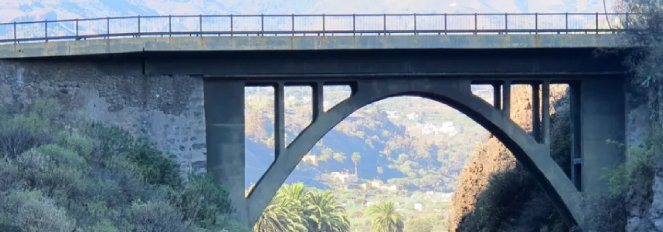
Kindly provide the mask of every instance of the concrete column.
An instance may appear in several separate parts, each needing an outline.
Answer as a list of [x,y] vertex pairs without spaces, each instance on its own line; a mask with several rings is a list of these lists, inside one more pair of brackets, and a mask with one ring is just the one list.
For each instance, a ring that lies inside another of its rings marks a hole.
[[502,110],[504,114],[507,118],[510,118],[510,102],[511,82],[507,80],[507,81],[504,82],[503,89],[503,93],[502,102],[503,102],[502,106]]
[[540,84],[537,82],[531,85],[532,89],[531,105],[532,107],[532,135],[536,142],[541,142],[541,130],[540,109],[541,111],[540,102]]
[[580,97],[580,82],[569,83],[570,103],[570,115],[571,137],[571,152],[570,156],[571,166],[571,179],[575,186],[579,191],[582,191],[582,183],[581,178],[582,170],[581,131],[581,127],[580,120],[581,122]]
[[207,170],[224,190],[228,191],[232,204],[236,211],[232,216],[236,220],[243,224],[248,225],[248,213],[244,191],[245,179],[244,170],[245,166],[244,145],[245,129],[244,106],[244,83],[240,81],[228,81],[204,80],[204,100],[206,131],[207,155]]
[[551,137],[550,130],[551,130],[550,125],[550,84],[548,80],[544,80],[542,84],[542,90],[541,88],[542,96],[542,108],[541,112],[542,116],[542,134],[543,138],[542,140],[544,144],[550,144],[551,140],[550,135]]
[[284,152],[285,148],[285,118],[284,113],[285,115],[284,102],[284,87],[283,83],[278,83],[275,87],[275,101],[274,108],[275,106],[274,113],[275,113],[274,117],[275,121],[274,130],[275,136],[274,134],[275,150],[275,161]]
[[493,89],[493,104],[496,109],[501,110],[502,101],[502,97],[501,84],[497,83],[493,84],[492,83]]
[[613,141],[619,144],[623,144],[625,140],[625,95],[623,78],[604,78],[602,79],[589,79],[583,80],[580,87],[581,125],[581,134],[583,166],[581,178],[584,194],[591,199],[594,197],[603,196],[608,193],[608,184],[604,177],[606,170],[610,170],[624,161],[624,148],[614,143],[608,141]]
[[324,95],[323,91],[324,87],[323,83],[319,82],[318,83],[314,83],[312,86],[312,102],[313,106],[312,115],[312,121],[315,121],[324,110]]

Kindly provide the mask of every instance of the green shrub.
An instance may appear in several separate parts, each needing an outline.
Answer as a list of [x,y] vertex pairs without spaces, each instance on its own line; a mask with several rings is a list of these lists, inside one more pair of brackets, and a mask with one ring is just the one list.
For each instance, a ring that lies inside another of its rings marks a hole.
[[128,218],[126,219],[134,226],[132,231],[139,232],[178,232],[191,231],[182,221],[182,216],[175,208],[164,202],[152,202],[142,203],[138,202],[132,204],[127,213]]
[[136,164],[141,175],[146,179],[147,183],[161,185],[166,185],[175,188],[179,187],[182,184],[179,176],[179,168],[175,162],[167,157],[160,151],[141,140],[136,142],[128,154],[128,158],[134,163]]
[[80,155],[84,157],[89,157],[94,151],[99,144],[99,142],[87,136],[77,132],[61,132],[57,134],[57,143],[66,148],[71,149],[75,151]]
[[136,139],[124,130],[99,124],[88,124],[83,120],[68,122],[57,105],[47,101],[37,101],[26,111],[14,110],[17,114],[0,113],[0,231],[23,228],[27,231],[82,231],[105,232],[128,231],[223,231],[249,231],[226,219],[226,215],[232,211],[227,194],[207,176],[191,175],[191,180],[183,184],[178,174],[179,169],[175,162],[144,140]]
[[19,188],[23,183],[20,177],[18,167],[8,160],[0,159],[0,192],[5,191],[12,189]]
[[120,232],[121,230],[114,226],[112,222],[108,220],[103,220],[98,222],[97,222],[90,226],[82,227],[84,228],[80,230],[82,231],[91,232]]
[[604,177],[608,180],[610,193],[612,197],[618,197],[625,193],[628,189],[639,189],[648,199],[652,196],[651,188],[655,174],[657,162],[663,147],[663,139],[660,126],[656,126],[659,123],[655,123],[648,135],[642,147],[631,147],[627,148],[628,157],[625,162],[616,167],[616,168],[605,173]]
[[55,144],[50,144],[42,146],[36,148],[36,151],[40,153],[50,157],[50,159],[54,161],[56,166],[80,169],[82,170],[86,168],[85,166],[86,162],[76,151],[66,148],[60,146]]
[[69,218],[65,209],[59,207],[50,199],[46,197],[39,191],[18,191],[2,197],[2,212],[0,218],[5,220],[2,224],[8,224],[15,225],[24,231],[29,232],[53,231],[54,232],[69,232],[74,230],[75,221]]
[[41,134],[33,132],[23,127],[18,126],[14,125],[10,125],[7,123],[0,123],[0,128],[4,128],[0,132],[0,158],[6,157],[7,158],[14,158],[20,154],[34,147],[50,142],[51,138],[46,134]]
[[97,124],[92,124],[86,129],[86,133],[91,137],[95,138],[99,141],[98,156],[102,159],[107,159],[114,156],[126,157],[135,167],[133,170],[137,172],[145,179],[147,183],[159,185],[167,185],[176,188],[182,184],[179,175],[179,168],[174,161],[165,156],[165,154],[151,146],[145,140],[136,140],[127,132],[115,127],[107,127]]
[[175,200],[175,204],[183,214],[185,220],[193,222],[197,226],[204,228],[222,228],[225,224],[225,216],[232,212],[230,201],[228,197],[228,193],[222,189],[214,182],[210,176],[194,174],[190,176],[188,181]]

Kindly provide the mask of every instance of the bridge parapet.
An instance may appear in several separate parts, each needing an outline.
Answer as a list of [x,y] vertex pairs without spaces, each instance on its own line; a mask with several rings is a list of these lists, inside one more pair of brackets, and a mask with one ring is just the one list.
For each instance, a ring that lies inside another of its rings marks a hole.
[[414,14],[333,14],[305,15],[299,14],[279,15],[190,15],[144,16],[51,20],[23,22],[0,23],[0,43],[47,42],[61,40],[79,40],[135,37],[222,36],[346,36],[382,35],[481,34],[612,34],[628,30],[630,18],[637,16],[629,13],[478,13],[444,14]]

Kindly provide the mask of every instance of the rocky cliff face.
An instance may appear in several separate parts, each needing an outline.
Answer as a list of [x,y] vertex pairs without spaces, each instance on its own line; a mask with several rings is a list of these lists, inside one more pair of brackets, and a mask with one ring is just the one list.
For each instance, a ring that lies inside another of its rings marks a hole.
[[632,162],[640,157],[635,151],[642,149],[650,149],[655,158],[651,165],[652,170],[638,182],[640,184],[630,186],[625,195],[626,208],[628,215],[625,231],[663,231],[663,156],[659,147],[652,147],[652,144],[661,144],[660,135],[661,131],[652,131],[655,127],[660,125],[663,114],[663,89],[659,86],[652,86],[645,88],[636,83],[627,87],[627,129],[626,134],[628,151],[626,155],[627,162]]
[[[541,230],[554,231],[563,231],[568,230],[568,226],[563,223],[548,198],[525,169],[518,164],[514,157],[503,144],[492,136],[488,142],[478,147],[473,154],[471,159],[459,176],[459,183],[452,200],[452,210],[450,218],[450,231],[537,231]],[[566,90],[565,86],[554,86],[551,90],[551,99],[555,108],[550,112],[556,114],[552,116],[553,155],[564,167],[568,167],[568,136],[561,135],[568,135],[568,106],[565,96]],[[512,90],[511,119],[527,131],[531,130],[531,89],[523,87],[517,87]]]

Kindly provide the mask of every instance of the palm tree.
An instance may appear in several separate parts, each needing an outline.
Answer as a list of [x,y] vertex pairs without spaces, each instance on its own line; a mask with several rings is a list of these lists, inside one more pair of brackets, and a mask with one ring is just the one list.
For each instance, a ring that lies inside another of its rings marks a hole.
[[357,152],[353,152],[351,158],[354,164],[355,174],[355,176],[358,176],[358,163],[361,158],[361,157],[360,153]]
[[337,203],[330,191],[314,191],[307,194],[306,208],[303,215],[307,215],[307,219],[309,231],[328,232],[346,232],[350,230],[350,224],[345,214],[345,209],[339,205]]
[[302,203],[305,201],[306,193],[305,187],[303,183],[294,183],[296,184],[282,186],[277,192],[273,200],[283,204],[289,206],[294,210],[299,211],[302,209]]
[[254,232],[288,232],[292,231],[297,232],[306,232],[307,230],[303,219],[299,213],[295,211],[293,211],[288,207],[278,203],[272,202],[264,211],[261,216],[256,223],[253,229]]
[[385,202],[369,206],[366,211],[366,215],[370,218],[371,222],[371,227],[373,232],[402,232],[404,228],[403,218],[396,210],[393,202]]
[[253,229],[254,232],[288,232],[292,231],[297,232],[307,232],[306,223],[302,215],[302,203],[304,200],[306,191],[303,184],[299,183],[291,185],[284,185],[276,194],[270,205],[266,208]]

